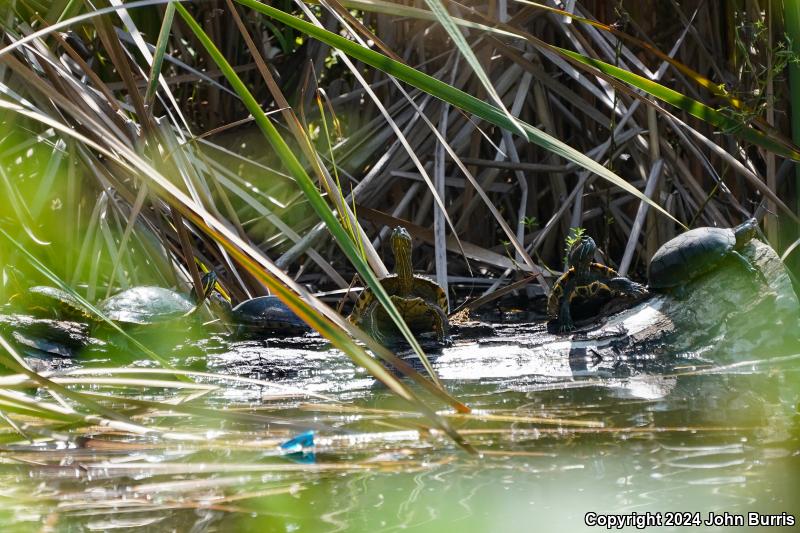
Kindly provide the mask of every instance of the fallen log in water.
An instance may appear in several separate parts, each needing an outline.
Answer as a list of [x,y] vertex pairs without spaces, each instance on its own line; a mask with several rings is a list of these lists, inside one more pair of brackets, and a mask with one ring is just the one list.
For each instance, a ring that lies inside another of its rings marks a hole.
[[729,361],[739,356],[758,357],[799,342],[800,306],[787,271],[774,250],[768,245],[754,240],[744,248],[743,253],[763,275],[763,279],[750,275],[735,261],[724,261],[720,267],[688,284],[682,300],[668,293],[656,293],[634,305],[615,313],[602,312],[598,319],[567,334],[550,333],[544,324],[496,326],[496,335],[481,342],[456,342],[455,346],[445,349],[435,359],[435,366],[442,379],[506,379],[528,375],[544,375],[552,378],[580,374],[624,374],[640,369],[669,369],[676,360],[696,359]]

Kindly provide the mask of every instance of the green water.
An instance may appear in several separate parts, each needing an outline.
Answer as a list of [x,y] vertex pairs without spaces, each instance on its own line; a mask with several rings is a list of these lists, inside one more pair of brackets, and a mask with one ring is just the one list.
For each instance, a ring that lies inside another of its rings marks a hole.
[[[98,432],[81,447],[21,444],[3,448],[0,479],[1,519],[7,531],[432,531],[601,531],[583,524],[587,514],[632,514],[690,512],[690,520],[706,520],[708,513],[745,515],[749,512],[800,517],[800,417],[797,413],[800,392],[799,357],[770,355],[675,359],[653,371],[630,360],[614,372],[596,372],[556,358],[526,358],[524,350],[515,345],[461,343],[434,356],[435,364],[449,390],[476,410],[472,418],[449,420],[483,456],[468,455],[439,433],[425,431],[426,421],[338,353],[321,345],[293,346],[217,340],[188,347],[207,360],[209,371],[245,376],[324,395],[328,399],[295,396],[267,385],[228,382],[190,405],[285,417],[297,422],[298,428],[170,414],[138,421],[185,433],[178,439],[143,437],[103,448],[104,442],[121,440],[114,432]],[[319,425],[314,449],[288,456],[276,444],[309,425]],[[174,396],[174,391],[150,389],[146,398],[163,399]],[[684,525],[654,530],[699,531],[710,528]],[[789,530],[797,528],[755,527],[747,530]]]

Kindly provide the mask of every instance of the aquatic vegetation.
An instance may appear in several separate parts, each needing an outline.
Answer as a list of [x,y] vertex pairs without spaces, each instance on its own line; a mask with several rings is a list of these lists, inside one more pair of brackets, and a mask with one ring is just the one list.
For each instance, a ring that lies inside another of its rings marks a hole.
[[[571,531],[583,525],[583,513],[619,509],[756,511],[779,516],[797,500],[798,407],[796,301],[785,267],[798,271],[798,138],[798,16],[791,7],[705,3],[637,5],[567,2],[562,10],[526,0],[480,3],[362,0],[261,2],[256,0],[108,2],[14,0],[0,5],[0,363],[0,519],[12,529],[317,530],[441,529],[455,522],[464,531],[513,530],[532,522]],[[637,293],[660,246],[691,227],[731,228],[753,215],[771,248],[755,241],[742,254],[764,271],[766,284],[750,284],[721,266],[705,276],[689,261],[690,289],[721,296],[701,310],[697,298],[683,308],[665,293],[626,316],[590,311],[598,326],[555,338],[544,329],[548,295]],[[408,249],[393,268],[419,293],[387,284],[392,228],[406,227]],[[570,250],[591,239],[592,273],[569,276]],[[230,335],[246,326],[273,330],[262,338]],[[455,342],[421,343],[421,331],[445,340],[451,322]],[[406,344],[388,347],[379,342],[389,330]],[[161,302],[171,320],[155,320]]]

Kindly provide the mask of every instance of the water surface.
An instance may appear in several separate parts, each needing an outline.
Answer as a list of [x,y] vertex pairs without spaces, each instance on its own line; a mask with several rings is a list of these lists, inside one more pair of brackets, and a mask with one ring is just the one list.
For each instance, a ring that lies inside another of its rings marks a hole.
[[[709,513],[800,515],[799,386],[798,360],[790,346],[782,353],[744,354],[707,353],[664,359],[644,355],[612,361],[548,356],[499,337],[488,342],[464,341],[431,355],[448,390],[475,409],[472,416],[447,418],[482,455],[466,454],[412,409],[322,341],[235,341],[217,336],[182,347],[180,362],[207,360],[208,370],[265,381],[260,383],[202,378],[221,387],[185,404],[230,413],[258,413],[292,421],[287,425],[169,413],[138,420],[177,433],[123,440],[115,430],[93,431],[77,444],[8,444],[3,451],[0,516],[8,531],[98,531],[102,530],[195,531],[525,531],[584,531],[586,513],[609,514],[698,512],[704,521]],[[278,447],[282,441],[316,426],[315,446],[292,454]],[[150,388],[144,398],[156,400],[186,396],[189,392]],[[681,526],[662,530],[690,531],[708,528]],[[452,411],[428,396],[444,415]],[[142,397],[138,388],[126,392]]]

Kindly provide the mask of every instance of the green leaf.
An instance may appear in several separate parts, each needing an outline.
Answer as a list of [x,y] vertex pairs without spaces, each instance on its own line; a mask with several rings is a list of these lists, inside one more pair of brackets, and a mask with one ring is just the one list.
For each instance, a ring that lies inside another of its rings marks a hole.
[[560,53],[582,64],[595,68],[601,72],[633,86],[702,120],[725,131],[731,131],[748,141],[788,158],[800,160],[800,153],[790,150],[756,130],[714,109],[683,94],[626,70],[593,58],[588,58],[576,52],[557,47],[551,47]]
[[147,105],[151,105],[158,85],[161,68],[168,43],[175,11],[175,3],[171,0],[166,7],[164,17],[157,41],[150,75],[144,100]]
[[[488,122],[513,132],[517,131],[516,125],[501,110],[450,85],[384,55],[359,45],[339,35],[317,27],[285,12],[263,4],[255,0],[235,0],[239,3],[275,19],[304,33],[340,50],[361,61],[420,89],[465,111],[472,113]],[[516,120],[529,140],[549,151],[591,171],[651,206],[677,223],[684,226],[661,207],[623,179],[600,164],[559,140],[521,120]]]
[[495,103],[504,113],[509,120],[514,126],[517,133],[525,138],[525,132],[517,120],[506,108],[488,76],[483,69],[480,63],[458,27],[453,19],[449,14],[440,0],[425,0],[433,13],[453,40],[454,43],[468,63],[489,95]]

